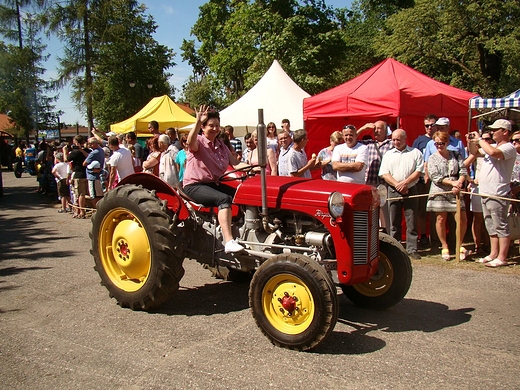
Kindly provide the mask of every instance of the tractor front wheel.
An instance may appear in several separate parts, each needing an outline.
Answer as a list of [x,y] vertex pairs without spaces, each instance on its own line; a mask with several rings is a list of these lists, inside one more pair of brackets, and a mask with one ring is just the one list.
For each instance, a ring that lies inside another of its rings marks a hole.
[[260,266],[254,275],[250,285],[249,302],[254,319],[265,336],[276,346],[297,350],[307,350],[315,347],[326,339],[332,331],[337,320],[338,310],[336,289],[325,270],[317,263],[308,257],[297,254],[283,254],[270,259]]

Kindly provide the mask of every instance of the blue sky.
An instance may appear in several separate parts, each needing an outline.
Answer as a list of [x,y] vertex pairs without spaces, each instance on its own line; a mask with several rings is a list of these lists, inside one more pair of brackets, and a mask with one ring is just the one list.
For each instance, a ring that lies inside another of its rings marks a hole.
[[[147,12],[152,15],[158,27],[154,37],[160,44],[170,47],[176,54],[174,61],[177,65],[169,70],[173,75],[169,80],[179,91],[192,72],[191,68],[188,64],[181,61],[180,54],[180,48],[183,39],[194,39],[190,35],[191,28],[198,19],[199,7],[208,0],[150,0],[142,1],[148,8]],[[61,116],[61,121],[68,124],[87,124],[83,114],[77,111],[71,99],[72,92],[69,85],[59,91],[60,97],[56,104],[57,108],[66,113]],[[43,78],[48,79],[56,77],[56,57],[61,55],[63,45],[55,38],[47,42],[47,53],[51,55],[46,64],[47,71]],[[326,4],[337,8],[350,6],[352,0],[325,0]]]

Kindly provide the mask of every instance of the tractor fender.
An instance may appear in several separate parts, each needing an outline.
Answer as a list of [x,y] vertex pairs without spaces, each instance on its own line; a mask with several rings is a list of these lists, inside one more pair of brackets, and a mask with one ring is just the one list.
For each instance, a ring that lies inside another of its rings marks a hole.
[[383,232],[379,232],[379,240],[390,244],[394,246],[399,248],[402,252],[406,253],[406,250],[402,244],[398,241],[388,234]]
[[179,194],[177,190],[153,174],[143,173],[136,173],[126,177],[118,183],[118,187],[123,185],[132,184],[140,186],[148,190],[153,191],[158,198],[167,202],[166,206],[174,213],[178,215],[178,220],[183,220],[190,217],[189,212],[182,198]]

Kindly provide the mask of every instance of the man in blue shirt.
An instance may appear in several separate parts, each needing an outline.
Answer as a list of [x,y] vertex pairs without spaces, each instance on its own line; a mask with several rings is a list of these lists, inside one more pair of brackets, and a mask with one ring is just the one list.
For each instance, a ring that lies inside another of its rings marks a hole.
[[[86,173],[88,184],[88,191],[93,207],[95,208],[97,203],[103,196],[103,192],[100,177],[100,171],[104,168],[105,156],[104,150],[100,147],[99,140],[95,137],[88,138],[88,145],[91,150],[83,163],[86,168]],[[90,164],[95,161],[100,164]]]

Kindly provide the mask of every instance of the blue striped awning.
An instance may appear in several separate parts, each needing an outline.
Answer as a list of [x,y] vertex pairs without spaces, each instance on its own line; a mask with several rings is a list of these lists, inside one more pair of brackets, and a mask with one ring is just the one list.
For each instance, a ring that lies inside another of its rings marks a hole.
[[486,108],[490,109],[511,108],[520,108],[520,89],[502,98],[489,98],[475,97],[470,99],[470,108],[478,109],[482,109]]

